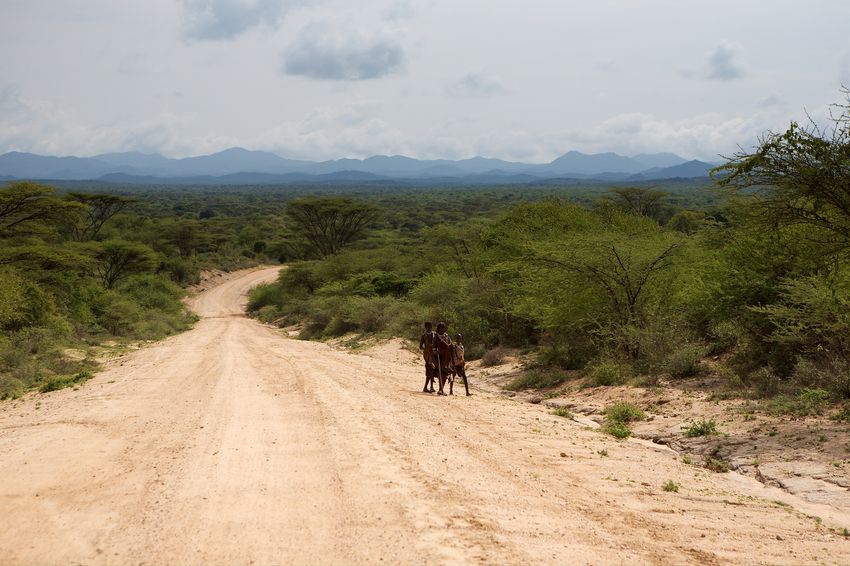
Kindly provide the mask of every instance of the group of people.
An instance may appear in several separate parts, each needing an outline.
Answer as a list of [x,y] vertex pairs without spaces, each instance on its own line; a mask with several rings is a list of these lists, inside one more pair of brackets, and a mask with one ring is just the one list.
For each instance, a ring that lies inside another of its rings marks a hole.
[[444,388],[445,382],[449,384],[449,395],[453,395],[453,384],[456,376],[462,377],[467,396],[471,395],[465,370],[464,348],[461,334],[455,334],[453,342],[447,331],[447,325],[441,322],[437,325],[436,332],[432,329],[432,322],[424,322],[425,331],[420,338],[420,347],[425,363],[425,385],[423,389],[423,393],[434,393],[435,377],[438,383],[437,395],[445,395]]

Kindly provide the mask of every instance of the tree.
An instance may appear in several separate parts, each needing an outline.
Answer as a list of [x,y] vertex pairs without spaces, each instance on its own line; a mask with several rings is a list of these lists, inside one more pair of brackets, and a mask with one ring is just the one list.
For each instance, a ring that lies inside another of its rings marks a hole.
[[324,198],[312,197],[298,199],[288,202],[285,213],[294,225],[296,232],[307,240],[311,252],[321,257],[335,255],[348,244],[363,235],[368,226],[376,220],[380,211],[372,205],[356,202],[347,198]]
[[81,207],[78,203],[72,203],[54,196],[54,188],[27,181],[11,182],[7,187],[0,189],[0,237],[43,233],[55,229],[56,225],[67,222],[73,219],[79,214]]
[[95,270],[105,288],[112,289],[118,281],[131,274],[149,272],[157,266],[157,254],[148,246],[139,243],[120,240],[107,240],[93,245],[91,249],[96,260]]
[[661,209],[663,199],[669,195],[667,193],[649,188],[633,187],[624,187],[620,188],[614,188],[610,190],[608,195],[603,199],[623,212],[644,216],[658,220]]
[[834,106],[831,128],[826,132],[812,122],[806,127],[793,121],[784,133],[767,132],[754,153],[740,152],[731,157],[726,164],[715,169],[712,173],[720,186],[728,189],[732,194],[748,197],[754,217],[769,227],[780,225],[808,225],[820,229],[825,251],[836,252],[850,248],[850,90],[844,89],[845,103]]
[[71,201],[82,204],[82,213],[78,222],[71,226],[71,237],[77,241],[86,241],[94,239],[107,221],[136,200],[130,198],[104,194],[69,193],[68,197]]

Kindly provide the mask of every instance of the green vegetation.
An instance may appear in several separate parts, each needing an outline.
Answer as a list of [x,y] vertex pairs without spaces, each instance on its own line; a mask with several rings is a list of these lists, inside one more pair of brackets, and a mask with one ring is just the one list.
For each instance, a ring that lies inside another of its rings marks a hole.
[[553,415],[573,420],[574,418],[573,414],[565,407],[560,407],[553,410],[552,413]]
[[510,391],[517,391],[525,389],[544,389],[557,386],[566,381],[567,376],[563,371],[546,369],[534,369],[527,372],[507,383],[504,388]]
[[617,421],[607,421],[602,427],[602,431],[618,439],[625,439],[631,436],[632,432],[630,428],[626,423]]
[[645,412],[638,407],[628,402],[616,402],[607,406],[605,410],[605,422],[602,427],[602,431],[619,439],[624,439],[629,437],[633,434],[627,423],[642,420],[646,418]]
[[668,480],[662,484],[662,489],[666,492],[672,492],[677,493],[680,486],[672,480]]
[[[362,188],[345,193],[347,207],[358,203],[375,214],[373,227],[333,252],[286,246],[287,259],[299,259],[274,284],[254,291],[249,306],[257,316],[283,324],[300,324],[302,338],[327,338],[351,332],[417,337],[422,320],[444,321],[464,335],[468,349],[487,354],[484,365],[497,362],[503,347],[537,351],[530,378],[510,382],[509,388],[549,386],[561,370],[582,370],[592,386],[634,383],[656,384],[659,377],[684,378],[720,369],[732,395],[797,398],[805,389],[827,391],[833,400],[850,399],[850,246],[850,103],[840,108],[832,131],[791,125],[785,133],[769,134],[754,152],[737,155],[717,170],[714,188],[672,183],[655,186],[548,186],[434,189]],[[723,356],[722,364],[706,364],[706,355]],[[816,409],[820,402],[807,401],[802,404]]]
[[695,421],[690,424],[685,431],[685,436],[693,438],[695,437],[708,436],[718,434],[715,421],[713,420],[698,420],[700,421]]
[[646,416],[645,412],[635,405],[627,402],[616,402],[607,406],[605,410],[606,419],[613,422],[619,422],[626,423],[644,420]]
[[795,396],[783,395],[779,395],[767,402],[766,407],[767,412],[773,415],[788,415],[801,416],[820,415],[829,403],[830,397],[830,392],[819,388],[805,388]]
[[284,249],[284,243],[299,241],[277,226],[276,217],[243,210],[243,215],[234,219],[207,217],[173,205],[174,194],[124,195],[80,191],[78,186],[66,192],[31,182],[13,182],[0,187],[0,399],[16,397],[34,388],[46,392],[84,383],[96,368],[92,347],[108,340],[147,340],[160,338],[187,329],[195,319],[183,309],[184,286],[198,281],[203,268],[233,269],[275,259],[257,250]]

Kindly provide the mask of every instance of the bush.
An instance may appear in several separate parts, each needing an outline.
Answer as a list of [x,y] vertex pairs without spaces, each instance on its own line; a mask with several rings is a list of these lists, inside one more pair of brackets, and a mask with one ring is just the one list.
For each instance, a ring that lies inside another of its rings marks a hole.
[[770,397],[776,395],[779,391],[781,380],[779,376],[769,367],[763,367],[751,373],[748,379],[748,381],[758,395],[762,397]]
[[609,405],[605,408],[605,415],[607,420],[613,422],[619,422],[624,423],[644,420],[646,416],[645,412],[634,404],[626,402],[616,402]]
[[692,438],[695,437],[708,436],[717,434],[716,424],[714,420],[701,420],[692,422],[685,431],[685,435]]
[[90,371],[84,370],[75,375],[49,378],[40,388],[40,392],[44,393],[59,390],[71,386],[81,384],[94,376]]
[[806,388],[795,396],[781,395],[776,397],[768,402],[766,408],[769,413],[775,415],[790,415],[801,416],[820,415],[828,404],[830,397],[830,393],[824,389],[816,388],[812,389]]
[[850,403],[845,403],[842,407],[839,412],[832,416],[831,419],[837,421],[841,422],[850,423]]
[[716,473],[724,473],[729,471],[729,465],[726,461],[721,458],[713,456],[705,455],[703,463],[704,467]]
[[499,365],[503,362],[505,355],[505,350],[501,348],[495,348],[487,351],[481,358],[481,367],[490,367],[494,366]]
[[602,429],[602,431],[619,439],[624,439],[629,437],[632,435],[632,431],[626,423],[619,421],[606,422]]
[[567,380],[568,376],[563,371],[555,370],[544,370],[538,369],[536,370],[531,370],[514,379],[504,386],[504,389],[511,391],[517,391],[527,389],[543,389],[558,386]]
[[567,408],[563,407],[559,407],[551,411],[553,415],[574,420],[574,416]]
[[704,347],[696,345],[687,345],[676,350],[669,358],[667,362],[667,368],[672,378],[682,378],[697,375],[701,369],[701,360],[705,351]]
[[673,492],[675,493],[679,491],[679,485],[672,480],[668,480],[662,484],[663,491],[668,492]]
[[604,361],[592,367],[589,374],[590,380],[590,384],[595,387],[621,385],[627,381],[627,373],[622,365],[616,362],[610,361]]

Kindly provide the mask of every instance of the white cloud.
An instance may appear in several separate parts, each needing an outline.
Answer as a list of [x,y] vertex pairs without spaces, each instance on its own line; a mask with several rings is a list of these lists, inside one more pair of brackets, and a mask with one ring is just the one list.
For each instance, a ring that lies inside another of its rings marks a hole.
[[708,60],[706,76],[709,80],[729,81],[738,79],[745,76],[745,71],[737,61],[738,53],[738,49],[730,43],[724,42],[717,46],[711,55]]
[[325,22],[315,22],[306,26],[301,30],[293,43],[285,51],[283,69],[286,74],[304,76],[312,79],[325,80],[356,81],[374,79],[398,72],[403,68],[405,60],[405,50],[400,41],[392,35],[382,32],[367,34],[353,30],[347,26]]
[[198,40],[223,40],[232,39],[254,28],[261,26],[276,27],[281,23],[287,11],[294,7],[307,3],[306,1],[292,0],[181,0],[183,7],[183,31],[186,38]]
[[446,91],[451,95],[457,97],[484,98],[505,94],[507,91],[500,81],[495,77],[491,75],[478,73],[468,73],[449,87]]

